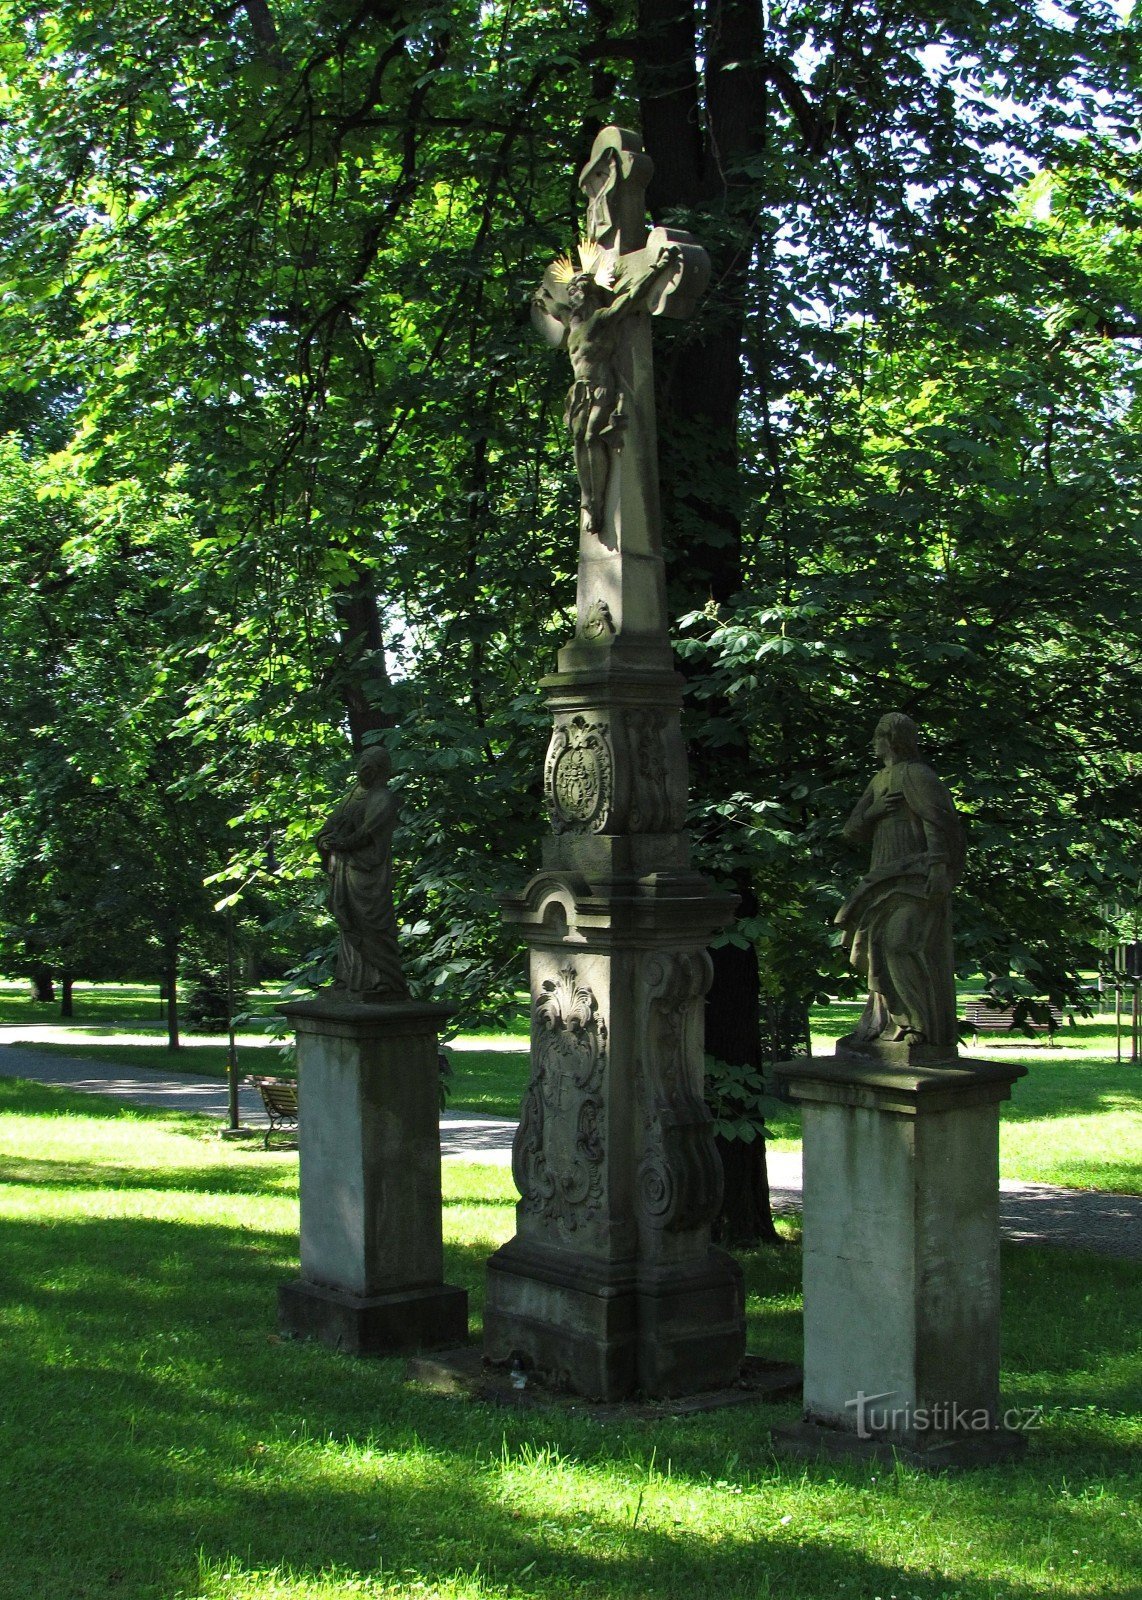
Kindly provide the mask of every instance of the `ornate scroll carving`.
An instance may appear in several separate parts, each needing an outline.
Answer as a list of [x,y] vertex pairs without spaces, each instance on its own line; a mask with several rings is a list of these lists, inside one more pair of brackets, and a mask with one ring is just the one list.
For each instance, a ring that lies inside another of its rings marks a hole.
[[554,832],[602,832],[610,819],[614,792],[614,766],[607,722],[577,715],[554,728],[545,763],[545,792]]
[[666,713],[650,710],[629,711],[626,720],[631,767],[629,828],[633,832],[652,833],[670,831],[684,824],[684,796],[680,815],[673,791],[677,787],[670,766],[667,745],[670,720]]
[[714,1140],[712,1120],[701,1094],[700,1069],[691,1059],[691,1031],[699,1025],[698,1005],[709,986],[713,969],[705,951],[649,956],[645,980],[639,1077],[643,1111],[644,1153],[637,1172],[637,1200],[641,1216],[651,1226],[677,1232],[712,1222],[722,1202],[723,1173]]
[[513,1173],[523,1208],[572,1232],[594,1220],[598,1213],[603,1192],[605,1109],[601,1093],[607,1059],[607,1029],[591,989],[580,982],[575,967],[569,963],[542,985],[533,1007],[532,1078],[522,1104],[520,1122],[513,1145]]

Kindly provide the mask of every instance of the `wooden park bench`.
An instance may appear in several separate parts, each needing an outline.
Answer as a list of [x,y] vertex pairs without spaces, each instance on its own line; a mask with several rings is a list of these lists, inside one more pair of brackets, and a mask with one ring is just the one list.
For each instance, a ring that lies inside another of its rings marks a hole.
[[[966,1005],[966,1022],[973,1032],[973,1048],[977,1043],[980,1032],[1014,1032],[1017,1026],[1014,1007],[994,1007],[982,1002],[971,1002]],[[1049,1033],[1048,1044],[1052,1043],[1054,1032],[1064,1022],[1063,1013],[1054,1006],[1049,1006],[1050,1022],[1040,1022],[1027,1017],[1020,1026],[1022,1031],[1034,1033]]]
[[265,1133],[264,1148],[268,1150],[270,1135],[274,1130],[290,1127],[297,1128],[299,1119],[297,1083],[292,1080],[263,1076],[255,1076],[246,1080],[259,1090],[269,1122]]

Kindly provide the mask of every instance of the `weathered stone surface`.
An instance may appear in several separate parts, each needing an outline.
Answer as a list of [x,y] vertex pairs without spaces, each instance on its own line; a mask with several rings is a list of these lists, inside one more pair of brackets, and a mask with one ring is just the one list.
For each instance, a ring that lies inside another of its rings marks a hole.
[[467,1291],[447,1285],[397,1291],[389,1294],[363,1297],[299,1280],[279,1286],[279,1325],[294,1338],[311,1338],[343,1353],[364,1356],[378,1356],[453,1347],[464,1343],[468,1336]]
[[[296,1003],[283,1009],[296,1028],[298,1041],[301,1234],[301,1283],[288,1286],[281,1299],[283,1326],[300,1335],[314,1334],[344,1348],[377,1350],[399,1334],[396,1350],[463,1339],[458,1308],[466,1295],[443,1284],[437,1029],[449,1008],[409,1001],[384,1005],[354,1003],[332,996]],[[402,1324],[398,1309],[402,1297],[408,1301],[408,1319]]]
[[951,1058],[941,1066],[899,1066],[839,1054],[835,1058],[782,1063],[777,1075],[803,1107],[805,1421],[852,1437],[928,1452],[987,1434],[999,1429],[999,1294],[998,1107],[1025,1068]]
[[554,721],[543,777],[552,835],[544,844],[544,868],[505,909],[531,949],[532,1069],[514,1150],[518,1233],[489,1263],[484,1347],[493,1361],[519,1360],[548,1381],[609,1401],[636,1391],[674,1395],[733,1381],[745,1352],[741,1274],[731,1259],[710,1246],[710,1223],[719,1206],[722,1173],[703,1096],[703,1002],[711,971],[704,947],[732,915],[734,902],[691,871],[685,824],[688,773],[680,725],[681,686],[669,645],[659,512],[650,314],[688,315],[709,274],[706,253],[686,234],[646,227],[644,193],[652,168],[634,134],[612,127],[600,133],[580,180],[588,201],[588,239],[547,273],[534,305],[536,321],[553,343],[567,345],[574,379],[567,407],[581,489],[576,633],[543,686]]
[[355,1000],[405,1001],[409,995],[401,968],[393,896],[392,840],[398,817],[396,802],[387,784],[392,771],[390,754],[381,746],[372,746],[361,755],[356,782],[320,830],[316,842],[329,882],[329,907],[339,928],[339,947],[336,962],[336,988]]
[[871,844],[870,870],[836,915],[851,963],[868,982],[868,1003],[853,1033],[840,1043],[847,1048],[894,1042],[943,1048],[954,1054],[957,1042],[953,949],[950,899],[964,861],[963,831],[949,792],[928,765],[918,759],[916,727],[908,717],[894,713],[880,719],[874,737],[874,750],[883,764],[854,809],[844,828],[846,838]]

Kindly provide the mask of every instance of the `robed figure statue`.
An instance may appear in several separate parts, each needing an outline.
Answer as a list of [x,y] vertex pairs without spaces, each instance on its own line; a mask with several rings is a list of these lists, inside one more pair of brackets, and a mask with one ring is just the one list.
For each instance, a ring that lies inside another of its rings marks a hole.
[[384,748],[373,745],[360,758],[355,785],[322,827],[316,842],[329,882],[328,904],[340,931],[335,988],[348,990],[353,997],[374,1000],[407,1000],[409,996],[399,960],[393,893],[392,840],[398,817],[396,800],[388,786],[392,760]]
[[932,769],[918,758],[916,726],[907,716],[894,713],[879,720],[872,747],[883,765],[864,792],[843,830],[846,838],[871,845],[870,869],[836,915],[852,966],[868,980],[868,1001],[855,1030],[838,1046],[891,1042],[957,1048],[957,1035],[950,897],[963,867],[964,831],[949,792]]

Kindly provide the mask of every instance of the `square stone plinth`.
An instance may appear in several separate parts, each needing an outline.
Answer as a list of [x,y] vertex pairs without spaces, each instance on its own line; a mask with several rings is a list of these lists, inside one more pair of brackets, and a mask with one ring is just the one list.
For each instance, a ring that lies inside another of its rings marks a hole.
[[803,1109],[804,1415],[807,1424],[855,1439],[929,1453],[998,1432],[999,1311],[998,1110],[1024,1068],[954,1059],[940,1065],[906,1066],[842,1056],[782,1063],[776,1073]]
[[446,1285],[361,1297],[299,1280],[279,1287],[279,1327],[295,1338],[312,1338],[334,1349],[355,1355],[372,1356],[446,1348],[464,1344],[468,1338],[467,1291]]
[[437,1029],[449,1008],[419,1003],[355,1003],[333,995],[284,1007],[298,1034],[301,1281],[283,1287],[279,1301],[283,1329],[362,1354],[454,1344],[466,1338],[466,1292],[443,1284]]
[[630,1263],[608,1265],[529,1247],[518,1238],[501,1248],[489,1262],[485,1312],[485,1354],[494,1364],[517,1362],[552,1385],[600,1401],[618,1401],[638,1392],[659,1397],[689,1395],[736,1381],[743,1360],[744,1294],[740,1265],[724,1251],[709,1246],[703,1259],[666,1271]]

